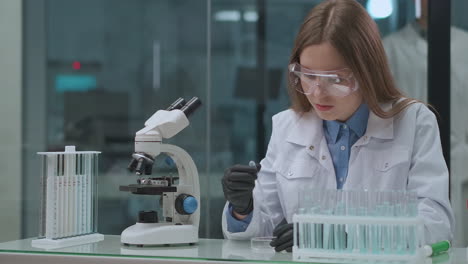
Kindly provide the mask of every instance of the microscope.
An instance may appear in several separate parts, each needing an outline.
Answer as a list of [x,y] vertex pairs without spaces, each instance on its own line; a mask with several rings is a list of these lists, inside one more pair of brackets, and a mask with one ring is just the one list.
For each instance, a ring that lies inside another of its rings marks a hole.
[[198,173],[195,163],[187,152],[181,148],[174,145],[162,144],[162,139],[169,139],[181,131],[189,125],[188,117],[202,104],[198,97],[194,97],[187,102],[183,98],[179,98],[165,110],[159,110],[145,122],[145,127],[137,132],[135,138],[135,151],[132,155],[132,160],[127,168],[138,175],[151,175],[154,162],[156,157],[161,154],[166,154],[172,159],[177,167],[179,178],[166,176],[154,178],[138,178],[137,183],[119,187],[119,190],[141,195],[157,195],[161,196],[160,204],[162,205],[163,221],[159,219],[156,211],[140,211],[137,223],[125,229],[121,235],[121,243],[126,246],[135,245],[139,247],[156,245],[191,244],[198,242],[198,235],[200,212],[200,193]]

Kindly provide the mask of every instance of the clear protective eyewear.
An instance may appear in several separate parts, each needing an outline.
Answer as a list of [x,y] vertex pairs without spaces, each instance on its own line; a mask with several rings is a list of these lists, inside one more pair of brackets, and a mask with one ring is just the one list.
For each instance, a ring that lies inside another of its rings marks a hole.
[[320,85],[321,92],[322,92],[328,95],[333,96],[342,97],[347,96],[358,89],[358,85],[351,70],[347,68],[330,71],[316,71],[308,69],[297,63],[289,64],[289,72],[295,76],[292,79],[296,90],[301,93],[308,95],[313,94]]

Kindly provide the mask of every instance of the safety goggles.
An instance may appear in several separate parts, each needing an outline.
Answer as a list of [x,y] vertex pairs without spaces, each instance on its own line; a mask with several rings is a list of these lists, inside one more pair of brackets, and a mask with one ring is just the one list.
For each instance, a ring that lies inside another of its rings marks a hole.
[[289,70],[290,74],[293,74],[292,79],[294,87],[297,91],[306,95],[309,95],[314,93],[319,86],[322,92],[331,96],[343,97],[352,93],[358,89],[358,85],[351,70],[347,68],[333,71],[316,71],[308,69],[297,63],[289,64]]

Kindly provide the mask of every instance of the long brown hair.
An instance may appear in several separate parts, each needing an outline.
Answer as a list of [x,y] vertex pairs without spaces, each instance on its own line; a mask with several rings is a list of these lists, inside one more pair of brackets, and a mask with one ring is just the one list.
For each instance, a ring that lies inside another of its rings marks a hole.
[[[397,114],[416,101],[409,98],[399,100],[406,97],[396,86],[390,71],[378,28],[365,9],[355,0],[326,0],[311,10],[305,19],[296,38],[289,63],[299,62],[300,55],[307,46],[320,44],[328,42],[341,54],[359,84],[361,93],[364,100],[375,114],[382,118],[388,118]],[[289,81],[288,90],[292,104],[291,108],[297,112],[307,112],[312,108],[306,96],[295,90],[292,74],[288,74]],[[378,104],[388,102],[395,103],[391,110],[385,112]]]

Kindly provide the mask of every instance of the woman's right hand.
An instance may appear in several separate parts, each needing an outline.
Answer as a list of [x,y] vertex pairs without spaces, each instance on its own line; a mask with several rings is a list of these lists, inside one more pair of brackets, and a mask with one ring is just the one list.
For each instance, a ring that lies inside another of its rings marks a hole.
[[253,203],[252,192],[255,185],[255,181],[257,178],[257,172],[259,169],[258,167],[243,165],[235,165],[226,169],[222,181],[224,195],[227,200],[231,203],[234,215],[236,218],[241,219],[245,216],[252,212],[253,208]]

